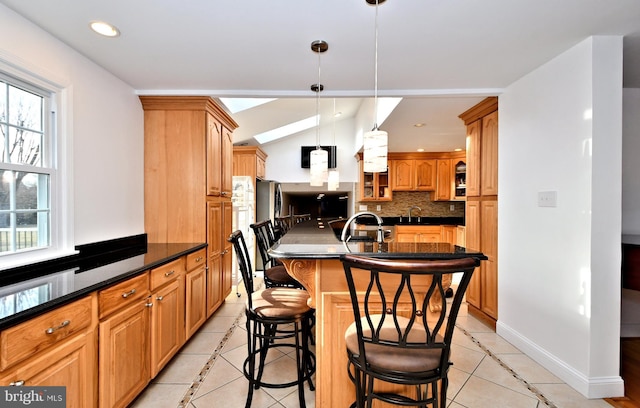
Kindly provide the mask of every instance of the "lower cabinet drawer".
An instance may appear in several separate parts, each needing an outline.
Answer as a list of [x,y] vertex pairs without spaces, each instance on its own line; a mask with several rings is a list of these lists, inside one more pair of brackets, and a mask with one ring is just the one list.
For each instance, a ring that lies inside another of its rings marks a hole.
[[137,300],[146,297],[150,294],[149,287],[149,273],[147,272],[100,291],[98,296],[99,308],[99,318],[101,319],[119,309],[133,303]]
[[0,335],[0,370],[3,370],[35,354],[52,346],[76,333],[86,329],[92,321],[91,297],[87,297],[61,307],[23,323],[5,330]]

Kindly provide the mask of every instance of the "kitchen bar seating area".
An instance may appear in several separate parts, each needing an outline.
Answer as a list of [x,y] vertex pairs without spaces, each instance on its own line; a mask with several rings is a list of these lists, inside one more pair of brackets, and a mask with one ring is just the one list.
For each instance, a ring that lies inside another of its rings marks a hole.
[[[450,369],[447,407],[460,408],[606,408],[611,406],[603,400],[588,400],[499,336],[489,327],[469,314],[464,302],[459,312],[452,342],[452,365]],[[201,408],[212,407],[241,408],[245,406],[248,383],[243,374],[243,363],[247,356],[247,338],[244,314],[246,295],[241,284],[239,298],[234,292],[228,296],[220,309],[193,337],[160,374],[132,404],[130,408]],[[263,389],[255,390],[252,408],[299,408],[297,387],[279,390]],[[296,369],[294,356],[284,354],[266,363],[265,374],[282,380],[291,379]],[[305,396],[308,408],[317,407],[314,392],[305,387]],[[334,370],[345,371],[347,366],[336,366]]]

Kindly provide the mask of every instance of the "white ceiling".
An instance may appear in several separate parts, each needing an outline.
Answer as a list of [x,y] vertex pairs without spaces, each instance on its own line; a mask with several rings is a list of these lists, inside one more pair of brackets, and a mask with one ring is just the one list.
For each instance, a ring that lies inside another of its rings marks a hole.
[[[333,111],[333,105],[324,99],[339,98],[337,104],[342,112],[356,112],[364,97],[373,96],[375,7],[362,0],[275,0],[268,2],[261,0],[117,0],[103,1],[71,0],[0,0],[4,4],[49,32],[129,84],[141,94],[204,94],[216,97],[282,97],[286,99],[232,116],[241,125],[234,135],[235,143],[250,142],[254,134],[315,114],[315,95],[309,88],[318,80],[318,55],[309,48],[314,40],[327,40],[330,49],[321,56],[322,108]],[[378,96],[401,96],[406,97],[380,128],[390,132],[390,151],[411,151],[420,144],[432,151],[450,150],[464,141],[464,129],[457,115],[488,95],[496,95],[512,82],[591,35],[624,35],[624,87],[640,87],[640,0],[390,0],[379,6]],[[87,29],[90,20],[104,20],[117,26],[123,34],[115,40],[101,37]],[[413,123],[426,123],[422,128],[414,128]]]

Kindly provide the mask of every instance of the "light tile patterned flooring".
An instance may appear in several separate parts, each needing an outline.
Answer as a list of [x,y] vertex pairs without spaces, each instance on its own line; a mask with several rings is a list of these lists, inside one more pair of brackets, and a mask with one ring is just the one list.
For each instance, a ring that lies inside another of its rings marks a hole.
[[[507,342],[478,320],[467,314],[465,304],[459,314],[452,347],[452,360],[454,364],[449,371],[448,408],[598,408],[612,408],[605,400],[588,400]],[[215,313],[133,403],[130,408],[244,408],[248,383],[242,373],[242,364],[246,356],[246,337],[244,311],[245,293],[238,297],[233,290],[222,307]],[[298,408],[297,389],[292,387],[285,389],[259,389],[254,392],[252,408]],[[273,378],[284,375],[288,380],[295,371],[293,356],[282,354],[272,358],[265,371],[265,377]],[[314,394],[305,387],[307,407],[315,408]]]

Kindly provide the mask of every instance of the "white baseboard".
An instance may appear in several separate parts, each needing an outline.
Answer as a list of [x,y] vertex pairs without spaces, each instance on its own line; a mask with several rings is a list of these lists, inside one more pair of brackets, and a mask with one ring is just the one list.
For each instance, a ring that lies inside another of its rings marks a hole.
[[550,353],[540,347],[510,327],[498,321],[496,325],[496,333],[562,380],[581,394],[588,398],[601,398],[620,397],[624,396],[624,382],[620,376],[602,377],[587,377]]

